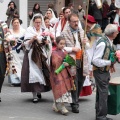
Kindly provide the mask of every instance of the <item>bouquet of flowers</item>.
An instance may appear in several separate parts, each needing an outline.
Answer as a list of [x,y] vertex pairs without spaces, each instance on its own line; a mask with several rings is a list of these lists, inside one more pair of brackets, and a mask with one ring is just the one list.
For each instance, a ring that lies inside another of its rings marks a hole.
[[117,50],[116,52],[116,56],[119,63],[120,61],[120,50]]
[[54,39],[54,35],[50,32],[42,32],[41,36],[42,34],[42,42],[44,46],[45,44],[47,49],[49,49],[49,47],[47,43],[46,45],[48,39],[48,42],[51,42],[53,47],[53,43],[55,45]]
[[56,74],[59,74],[65,67],[64,62],[65,62],[72,66],[75,66],[75,61],[70,55],[66,55],[64,59],[63,60],[62,66],[61,64],[60,67],[56,70],[55,71]]
[[45,46],[48,51],[49,49],[49,44],[48,44],[50,41],[49,42],[50,38],[54,38],[54,36],[49,32],[42,32],[41,37],[42,35],[42,40],[41,44]]
[[116,61],[116,53],[115,52],[111,52],[110,55],[110,59],[112,63],[115,63]]

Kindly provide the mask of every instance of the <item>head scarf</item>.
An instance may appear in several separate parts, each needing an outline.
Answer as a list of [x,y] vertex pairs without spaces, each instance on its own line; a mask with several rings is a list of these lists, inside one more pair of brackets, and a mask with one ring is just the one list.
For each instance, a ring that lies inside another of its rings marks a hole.
[[[56,17],[53,10],[50,8],[46,11],[50,11],[52,12],[52,18],[55,18],[56,20]],[[47,13],[48,12],[46,12],[46,13]]]
[[33,27],[34,25],[33,26],[33,21],[34,17],[39,16],[42,18],[42,22],[41,27],[45,29],[46,28],[45,25],[44,20],[42,14],[38,13],[36,15],[35,13],[30,22],[30,26]]
[[[50,19],[50,23],[53,24],[57,23],[58,21],[58,20],[55,15],[53,10],[50,8],[46,11],[51,11],[52,13],[52,18]],[[45,16],[48,16],[46,14],[48,13],[46,12]]]

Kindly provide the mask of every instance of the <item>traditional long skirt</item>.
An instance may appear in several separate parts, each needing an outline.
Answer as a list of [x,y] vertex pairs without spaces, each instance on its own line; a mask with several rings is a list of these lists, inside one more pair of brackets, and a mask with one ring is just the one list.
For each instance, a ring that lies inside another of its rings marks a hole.
[[51,90],[51,88],[48,84],[48,87],[47,85],[43,85],[38,82],[34,83],[29,83],[29,63],[28,54],[28,50],[26,50],[23,61],[23,63],[21,75],[21,92],[46,92]]

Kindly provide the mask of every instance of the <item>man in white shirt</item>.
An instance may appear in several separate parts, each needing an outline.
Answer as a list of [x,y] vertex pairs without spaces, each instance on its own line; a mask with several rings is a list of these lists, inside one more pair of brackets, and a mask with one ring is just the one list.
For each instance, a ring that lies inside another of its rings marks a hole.
[[113,40],[117,36],[118,32],[118,30],[117,25],[113,24],[109,24],[105,29],[104,34],[105,32],[105,36],[102,37],[97,43],[94,53],[92,61],[93,67],[93,73],[96,83],[97,90],[96,93],[96,120],[112,120],[111,118],[107,118],[107,106],[108,90],[108,86],[110,78],[110,75],[109,70],[111,70],[111,72],[115,72],[114,66],[115,60],[112,59],[111,55],[113,52],[113,48],[112,44]]

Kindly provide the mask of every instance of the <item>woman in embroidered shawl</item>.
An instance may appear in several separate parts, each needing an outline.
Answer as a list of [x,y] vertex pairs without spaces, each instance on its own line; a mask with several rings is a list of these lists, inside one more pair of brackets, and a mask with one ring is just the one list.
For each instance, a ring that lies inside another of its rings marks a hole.
[[[68,103],[72,103],[71,93],[70,92],[73,87],[73,83],[71,75],[69,69],[69,64],[68,64],[64,62],[63,61],[63,60],[67,54],[67,52],[63,49],[65,45],[65,39],[62,37],[60,36],[56,38],[57,48],[56,50],[52,52],[51,59],[51,68],[50,79],[53,93],[54,97],[54,99],[53,110],[57,112],[61,112],[63,114],[67,114],[68,112],[69,111],[65,108],[64,104],[65,102]],[[56,75],[55,70],[59,68],[59,66],[63,63],[65,67],[66,65],[65,69],[64,69],[59,73],[57,74]]]
[[21,81],[21,72],[23,60],[24,55],[23,46],[23,41],[25,33],[25,29],[24,29],[20,26],[20,22],[18,18],[13,18],[13,20],[11,22],[10,29],[11,35],[8,36],[8,38],[13,39],[15,39],[17,43],[15,47],[12,48],[13,61],[16,68],[17,74],[16,72],[16,76],[14,76],[14,74],[9,75],[8,80],[10,81],[8,82],[15,86],[18,85],[20,85]]
[[40,15],[41,14],[37,14],[35,15],[34,15],[31,21],[32,21],[30,27],[28,27],[25,36],[25,41],[24,43],[26,50],[23,62],[21,77],[21,91],[24,92],[32,92],[33,94],[33,101],[34,103],[38,102],[38,98],[41,98],[41,92],[46,92],[50,90],[49,72],[48,63],[49,65],[50,49],[51,49],[49,41],[48,40],[47,41],[45,37],[41,36],[44,30],[42,27],[41,29],[42,19]]

